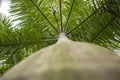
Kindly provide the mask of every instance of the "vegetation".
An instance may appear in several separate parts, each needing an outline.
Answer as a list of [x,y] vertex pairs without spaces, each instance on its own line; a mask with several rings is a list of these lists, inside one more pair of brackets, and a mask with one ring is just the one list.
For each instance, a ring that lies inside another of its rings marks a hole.
[[[111,49],[116,49],[120,48],[120,1],[118,0],[11,0],[11,7],[10,11],[11,15],[9,18],[7,18],[3,16],[0,17],[0,74],[2,74],[11,67],[13,66],[20,61],[24,59],[31,54],[36,51],[42,48],[50,45],[56,42],[59,36],[58,35],[62,32],[64,32],[66,36],[72,40],[77,41],[94,43],[108,48]],[[12,25],[12,23],[18,21],[20,22],[15,26]]]

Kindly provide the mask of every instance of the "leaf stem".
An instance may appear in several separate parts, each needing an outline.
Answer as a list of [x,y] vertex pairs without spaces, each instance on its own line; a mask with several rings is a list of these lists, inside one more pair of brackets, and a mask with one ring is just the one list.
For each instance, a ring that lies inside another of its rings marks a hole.
[[72,10],[74,4],[74,0],[72,0],[72,3],[68,16],[64,29],[64,32],[68,27],[69,21]]
[[53,6],[52,3],[50,3],[53,13],[54,16],[57,24],[58,29],[59,27],[59,25],[58,20],[56,15],[56,11]]
[[49,20],[45,15],[39,8],[33,0],[30,0],[32,3],[42,15],[47,21],[56,32],[59,33],[59,32]]
[[62,4],[61,0],[59,0],[60,12],[60,25],[61,23],[60,27],[60,31],[63,32],[62,19]]
[[31,44],[29,45],[33,44],[46,42],[53,41],[55,41],[59,38],[53,38],[55,39],[51,38],[53,39],[44,39],[37,41],[29,41],[16,43],[10,43],[0,44],[0,47],[4,46],[2,47],[13,46],[22,45],[26,45]]
[[94,42],[101,33],[113,22],[116,18],[113,18],[113,19],[100,30],[91,41],[92,42]]
[[102,8],[103,8],[106,3],[105,3],[95,11],[92,13],[86,18],[81,22],[68,32],[67,33],[66,35],[70,34],[70,33],[76,29],[85,22],[90,18]]

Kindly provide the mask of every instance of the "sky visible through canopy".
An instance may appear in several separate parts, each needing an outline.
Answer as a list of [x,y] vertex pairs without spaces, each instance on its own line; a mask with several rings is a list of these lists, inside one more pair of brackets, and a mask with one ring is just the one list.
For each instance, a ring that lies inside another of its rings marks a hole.
[[[1,14],[7,17],[11,16],[10,15],[9,11],[10,7],[10,1],[8,0],[2,0],[2,2],[0,8],[0,13],[3,13]],[[14,21],[12,26],[16,26],[19,22],[20,21]],[[11,17],[11,19],[12,19],[12,18]]]
[[10,15],[8,11],[10,8],[10,2],[8,1],[2,1],[2,3],[0,9],[0,13],[1,13],[6,16],[9,16]]

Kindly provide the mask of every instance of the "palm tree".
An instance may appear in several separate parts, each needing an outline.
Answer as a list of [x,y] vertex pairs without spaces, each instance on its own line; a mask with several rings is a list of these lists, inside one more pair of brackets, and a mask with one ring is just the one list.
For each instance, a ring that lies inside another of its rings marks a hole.
[[[9,18],[1,16],[0,19],[0,70],[0,74],[2,74],[11,67],[15,65],[17,63],[33,53],[34,52],[42,48],[50,45],[56,42],[60,34],[63,33],[70,39],[76,41],[88,42],[97,44],[108,48],[112,50],[115,49],[119,49],[120,47],[120,1],[118,0],[11,0],[11,7],[10,11],[11,15]],[[15,26],[11,25],[18,20],[19,23]],[[9,19],[12,18],[12,21]]]

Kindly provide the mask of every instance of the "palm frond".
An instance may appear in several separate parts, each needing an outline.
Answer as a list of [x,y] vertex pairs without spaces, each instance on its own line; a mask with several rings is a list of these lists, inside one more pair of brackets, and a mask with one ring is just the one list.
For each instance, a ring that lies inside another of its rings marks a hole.
[[[31,54],[32,53],[41,48],[49,45],[55,43],[57,38],[54,37],[54,39],[51,35],[51,37],[48,35],[50,37],[47,37],[47,35],[43,37],[42,35],[39,35],[40,33],[36,27],[30,25],[29,27],[29,25],[25,27],[20,26],[22,27],[20,29],[16,29],[12,27],[12,23],[9,18],[3,17],[1,15],[0,22],[0,74],[1,74],[6,71],[6,70],[14,65],[18,62],[20,61]],[[49,33],[45,32],[47,33],[46,34],[51,34]],[[33,35],[30,34],[32,33]]]
[[[120,28],[118,27],[120,24],[119,20],[120,18],[118,15],[115,15],[119,13],[117,12],[120,12],[120,10],[116,7],[120,7],[119,6],[115,7],[119,10],[113,9],[116,10],[116,14],[114,14],[110,13],[107,9],[108,9],[108,5],[110,0],[106,0],[105,2],[100,2],[97,0],[93,0],[97,2],[92,3],[94,4],[94,6],[87,8],[90,10],[91,10],[92,13],[88,13],[90,14],[90,15],[84,19],[69,31],[68,30],[69,37],[73,39],[74,40],[85,41],[94,43],[107,47],[112,48],[110,47],[114,48],[118,48],[117,44],[119,44],[119,38],[114,37],[117,36],[119,36],[119,32]],[[95,8],[93,9],[94,11],[92,12],[92,9],[89,8]],[[115,26],[116,24],[117,26]],[[115,28],[117,27],[117,29]],[[114,35],[115,34],[117,35]]]

